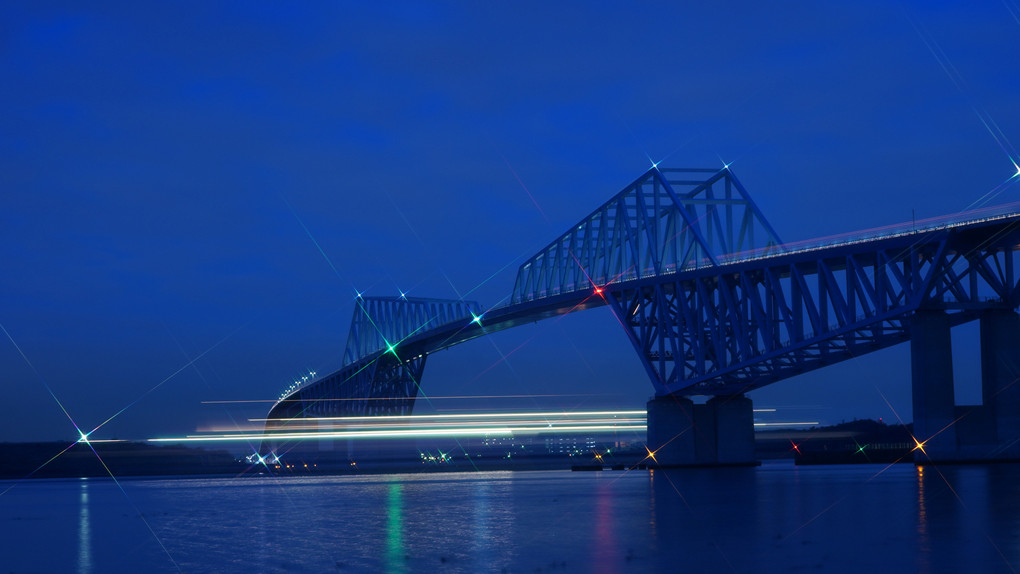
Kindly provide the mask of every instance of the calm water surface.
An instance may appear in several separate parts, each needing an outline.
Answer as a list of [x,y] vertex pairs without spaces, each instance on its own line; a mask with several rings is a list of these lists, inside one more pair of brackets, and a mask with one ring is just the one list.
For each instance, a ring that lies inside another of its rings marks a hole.
[[0,507],[0,572],[650,572],[1012,572],[1020,570],[1020,465],[925,468],[922,472],[911,465],[800,467],[775,462],[755,469],[708,469],[647,472],[509,472],[321,477],[124,480],[39,480],[17,483],[0,481]]

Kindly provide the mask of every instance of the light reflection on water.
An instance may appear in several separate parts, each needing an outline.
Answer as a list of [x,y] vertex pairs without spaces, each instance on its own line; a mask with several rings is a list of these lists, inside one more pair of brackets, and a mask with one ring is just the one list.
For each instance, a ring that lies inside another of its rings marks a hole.
[[90,505],[88,495],[88,489],[89,485],[87,480],[82,480],[80,486],[79,518],[78,539],[78,572],[82,574],[92,573],[91,538],[89,511]]
[[612,484],[603,482],[596,486],[594,496],[595,513],[594,528],[594,547],[591,551],[594,564],[594,571],[600,574],[614,572],[614,565],[619,562],[617,539],[615,531],[615,522],[613,504],[613,493]]
[[[645,472],[507,472],[283,478],[128,480],[121,484],[185,572],[543,572],[768,571],[1011,572],[1020,566],[1020,465],[924,468],[893,466],[794,467],[784,463],[753,469],[711,469]],[[5,572],[172,572],[176,569],[112,481],[35,480],[19,484],[0,498],[0,554]]]
[[930,554],[931,550],[931,544],[928,532],[928,512],[926,500],[924,473],[924,467],[917,467],[917,541],[918,571],[923,574],[931,571],[931,565],[927,558]]
[[402,502],[402,484],[394,482],[388,485],[387,519],[387,540],[386,563],[386,572],[403,574],[406,570],[403,557],[404,542],[403,537]]

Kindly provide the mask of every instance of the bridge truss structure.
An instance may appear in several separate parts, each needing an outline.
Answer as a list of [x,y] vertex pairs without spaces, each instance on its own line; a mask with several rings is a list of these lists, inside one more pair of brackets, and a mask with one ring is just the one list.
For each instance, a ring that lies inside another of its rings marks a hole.
[[948,314],[953,325],[974,320],[983,309],[1015,309],[1020,303],[1020,289],[1015,272],[1020,240],[1020,204],[1012,204],[812,241],[784,244],[730,169],[670,169],[653,167],[520,266],[509,304],[484,311],[474,302],[403,298],[359,298],[341,370],[288,390],[272,408],[269,419],[411,413],[419,388],[426,358],[431,353],[500,330],[578,310],[608,305],[624,326],[658,396],[736,395],[794,376],[909,340],[909,321],[916,312],[935,311]]

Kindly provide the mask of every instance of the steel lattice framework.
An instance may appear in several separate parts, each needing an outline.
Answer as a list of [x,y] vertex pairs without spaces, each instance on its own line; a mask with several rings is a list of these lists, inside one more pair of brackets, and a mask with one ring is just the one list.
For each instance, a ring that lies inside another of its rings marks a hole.
[[673,393],[710,395],[742,393],[799,374],[905,341],[909,338],[909,319],[914,312],[927,309],[951,313],[953,325],[976,319],[978,309],[1015,307],[1020,303],[1014,268],[1014,253],[1020,234],[1015,218],[986,225],[983,233],[956,232],[951,228],[909,233],[868,242],[809,249],[760,260],[701,269],[662,280],[625,284],[605,291],[606,298],[629,333],[659,396]]
[[799,244],[783,244],[730,170],[668,169],[653,168],[527,261],[519,269],[510,304],[483,312],[477,304],[463,301],[393,298],[359,298],[341,370],[302,385],[283,397],[270,411],[271,420],[306,416],[411,413],[428,354],[500,330],[577,310],[608,305],[626,328],[658,395],[735,395],[799,374],[905,341],[913,314],[928,311],[949,313],[952,325],[973,320],[982,309],[1018,307],[1020,290],[1015,271],[1020,241],[1020,205],[1014,204]]
[[613,282],[666,275],[707,263],[718,264],[717,255],[741,253],[753,250],[769,251],[780,243],[779,238],[745,190],[729,169],[652,169],[647,172],[520,267],[511,303],[521,303],[559,294],[586,290]]
[[459,319],[469,319],[482,314],[478,303],[467,301],[402,297],[358,297],[344,356],[344,365],[351,364],[378,351],[387,351],[392,346],[423,330],[431,330]]
[[427,357],[425,353],[405,353],[404,341],[422,332],[441,331],[452,323],[461,324],[483,314],[477,303],[468,301],[399,297],[364,297],[358,296],[344,355],[345,365],[340,370],[302,386],[279,400],[270,418],[293,418],[307,416],[407,415],[412,412]]

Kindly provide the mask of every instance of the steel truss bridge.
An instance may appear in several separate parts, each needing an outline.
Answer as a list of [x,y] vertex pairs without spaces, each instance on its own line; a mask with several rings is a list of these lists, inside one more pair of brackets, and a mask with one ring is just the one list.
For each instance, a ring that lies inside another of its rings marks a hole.
[[730,169],[668,169],[652,168],[520,266],[509,304],[486,310],[475,302],[401,297],[358,297],[341,370],[289,388],[270,410],[269,418],[411,414],[428,355],[489,333],[585,309],[608,305],[625,328],[658,396],[734,395],[909,340],[910,318],[921,310],[945,311],[952,326],[971,321],[984,309],[1012,310],[1020,304],[1020,289],[1015,270],[1020,241],[1020,203],[798,243],[783,243]]

